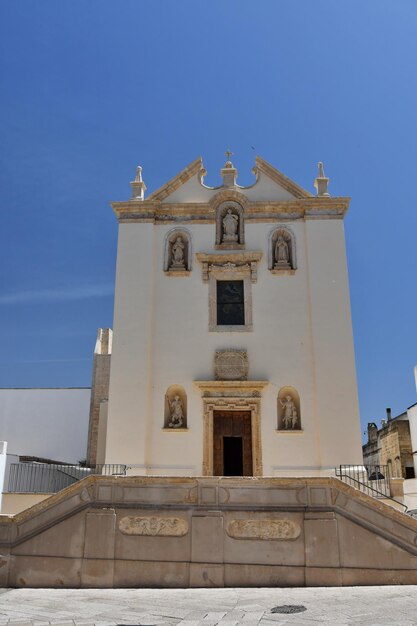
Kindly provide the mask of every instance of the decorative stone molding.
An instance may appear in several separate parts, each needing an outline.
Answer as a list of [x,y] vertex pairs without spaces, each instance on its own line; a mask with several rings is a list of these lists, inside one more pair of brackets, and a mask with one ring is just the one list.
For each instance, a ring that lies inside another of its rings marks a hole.
[[202,276],[204,282],[209,282],[210,272],[214,272],[219,273],[224,272],[228,273],[232,271],[241,272],[249,272],[252,284],[257,282],[257,264],[262,258],[262,251],[234,252],[209,254],[205,253],[197,253],[196,258],[202,265]]
[[247,380],[249,364],[248,360],[247,351],[243,350],[223,350],[215,352],[214,365],[215,380]]
[[[315,196],[286,201],[251,201],[246,203],[247,209],[239,196],[239,201],[245,209],[245,223],[270,223],[275,224],[279,220],[343,219],[349,207],[350,197],[337,197]],[[191,203],[164,203],[154,200],[149,200],[150,196],[145,201],[133,200],[121,202],[113,202],[111,205],[120,223],[134,223],[138,222],[151,223],[156,225],[177,224],[185,221],[189,224],[216,224],[216,214],[215,209],[210,202]]]
[[178,174],[177,175],[151,194],[148,198],[148,200],[156,201],[161,201],[170,195],[194,176],[200,174],[205,171],[203,165],[202,157],[198,157]]
[[227,526],[226,531],[229,536],[236,539],[249,539],[272,540],[295,540],[300,536],[301,528],[299,524],[294,521],[287,519],[248,520],[242,519],[237,520],[232,520]]
[[263,380],[258,380],[254,381],[250,380],[238,380],[222,381],[218,380],[214,381],[194,381],[194,383],[202,392],[203,398],[256,398],[260,397],[262,391],[269,383],[269,381]]
[[251,412],[252,448],[253,476],[262,476],[262,467],[260,395],[263,388],[268,385],[268,381],[195,381],[195,385],[202,391],[203,405],[203,476],[213,476],[213,431],[214,411],[234,410]]
[[[262,252],[257,251],[255,252],[236,252],[208,254],[204,253],[197,253],[196,257],[202,264],[202,275],[203,281],[209,283],[209,331],[228,332],[251,331],[253,327],[252,316],[252,296],[251,283],[257,282],[257,263],[262,257]],[[244,325],[217,325],[217,280],[243,280],[244,294]]]
[[265,173],[270,178],[276,182],[282,187],[297,198],[312,197],[311,193],[300,186],[266,161],[261,156],[256,156],[254,171],[256,173],[260,171]]
[[209,205],[214,213],[216,208],[223,203],[228,202],[235,202],[239,204],[245,211],[249,205],[249,201],[245,194],[241,192],[236,189],[224,189],[220,189],[216,194],[211,197],[209,201]]
[[119,529],[121,533],[128,535],[157,536],[185,536],[188,532],[188,523],[186,519],[174,517],[166,517],[148,516],[144,517],[136,516],[126,516],[121,519],[119,523]]

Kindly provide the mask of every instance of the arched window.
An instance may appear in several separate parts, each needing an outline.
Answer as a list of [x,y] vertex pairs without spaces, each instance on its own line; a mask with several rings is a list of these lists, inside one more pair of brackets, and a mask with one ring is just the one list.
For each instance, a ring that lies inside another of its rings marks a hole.
[[164,271],[172,275],[183,275],[191,271],[191,259],[192,255],[191,244],[191,235],[186,229],[176,228],[168,232],[165,238],[164,253]]
[[178,385],[172,385],[167,390],[165,396],[164,428],[171,429],[187,429],[187,398],[186,393],[183,387]]
[[268,268],[275,273],[295,270],[297,266],[296,261],[296,250],[294,233],[287,226],[278,226],[270,234],[269,238],[268,261]]
[[216,210],[216,248],[235,249],[239,249],[244,247],[244,228],[243,207],[237,201],[231,200],[220,203]]
[[279,390],[277,401],[277,412],[278,422],[277,426],[278,430],[289,431],[302,430],[301,423],[300,398],[296,389],[286,385]]

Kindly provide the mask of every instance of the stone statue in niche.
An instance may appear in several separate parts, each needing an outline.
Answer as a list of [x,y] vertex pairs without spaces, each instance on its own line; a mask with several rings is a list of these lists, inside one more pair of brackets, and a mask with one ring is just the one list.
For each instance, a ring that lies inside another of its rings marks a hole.
[[285,269],[291,267],[290,262],[290,251],[288,243],[285,240],[282,234],[279,234],[276,241],[274,253],[275,255],[275,262],[274,269]]
[[171,254],[172,258],[170,268],[168,269],[175,270],[181,270],[185,269],[185,261],[184,257],[185,253],[185,245],[181,236],[177,236],[175,242],[173,242],[171,250]]
[[284,410],[283,415],[283,421],[284,429],[291,430],[296,429],[298,420],[298,415],[296,407],[294,402],[290,395],[286,395],[284,400],[280,400],[280,403]]
[[222,243],[234,242],[234,243],[238,242],[238,235],[239,217],[233,213],[230,207],[227,212],[222,221],[223,230],[222,239]]
[[171,428],[180,428],[183,426],[184,420],[183,407],[182,402],[179,396],[175,395],[174,399],[170,403],[170,421],[168,425]]

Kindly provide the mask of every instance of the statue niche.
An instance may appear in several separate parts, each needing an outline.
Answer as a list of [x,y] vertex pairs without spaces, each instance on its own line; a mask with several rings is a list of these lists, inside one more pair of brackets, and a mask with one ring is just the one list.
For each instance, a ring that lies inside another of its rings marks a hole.
[[182,229],[175,229],[167,234],[165,242],[164,263],[164,271],[174,274],[176,272],[182,273],[191,271],[191,238],[189,233]]
[[278,404],[277,408],[278,416],[278,430],[283,431],[290,431],[301,430],[300,400],[298,392],[293,387],[282,387],[278,394]]
[[221,243],[227,243],[229,242],[238,243],[238,238],[239,216],[232,212],[232,208],[228,208],[226,213],[222,220],[222,239]]
[[243,209],[241,205],[234,201],[225,201],[217,208],[216,217],[216,247],[230,249],[242,248],[244,244],[244,236]]
[[184,388],[178,385],[172,385],[167,390],[165,396],[165,404],[164,427],[166,429],[187,429],[187,398]]
[[281,227],[274,230],[270,235],[269,256],[269,270],[296,270],[295,255],[295,239],[293,233],[287,228]]

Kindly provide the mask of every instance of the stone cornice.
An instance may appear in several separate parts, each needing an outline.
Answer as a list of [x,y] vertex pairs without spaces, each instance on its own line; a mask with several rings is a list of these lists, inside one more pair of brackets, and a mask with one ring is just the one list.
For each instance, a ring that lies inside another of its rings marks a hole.
[[220,264],[228,263],[237,264],[243,264],[260,261],[263,253],[260,251],[246,251],[236,252],[224,251],[226,252],[210,253],[196,253],[196,257],[201,263]]
[[[273,222],[284,219],[343,219],[348,209],[350,201],[350,197],[315,197],[311,196],[288,201],[248,201],[244,203],[244,214],[245,222]],[[215,223],[216,217],[216,204],[211,202],[203,203],[181,203],[163,204],[159,201],[148,199],[144,201],[133,200],[122,202],[113,202],[111,205],[120,223],[133,222],[150,222],[156,224],[166,224],[182,222],[191,223]],[[218,200],[224,201],[223,194],[218,194]]]
[[[212,272],[219,274],[218,272],[230,274],[231,271],[235,279],[244,278],[246,272],[251,278],[251,282],[255,283],[257,280],[257,264],[262,257],[262,251],[231,251],[225,250],[224,252],[214,253],[197,253],[196,258],[202,265],[202,277],[204,282],[209,281],[209,274]],[[229,279],[226,275],[225,279]]]
[[300,186],[259,156],[257,156],[254,171],[258,170],[265,173],[270,178],[297,198],[313,197],[311,193]]
[[156,200],[160,201],[169,196],[180,187],[203,169],[202,157],[198,157],[178,174],[157,190],[152,193],[148,198],[148,200]]
[[194,383],[204,394],[209,395],[212,393],[216,394],[219,392],[227,392],[228,396],[233,396],[233,393],[243,391],[249,393],[259,392],[269,384],[269,381],[261,380],[246,380],[242,381],[240,380],[234,381],[230,380],[224,381],[212,381],[194,381]]

